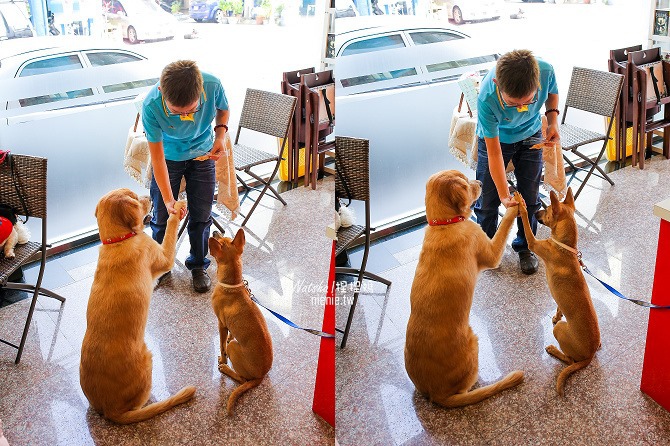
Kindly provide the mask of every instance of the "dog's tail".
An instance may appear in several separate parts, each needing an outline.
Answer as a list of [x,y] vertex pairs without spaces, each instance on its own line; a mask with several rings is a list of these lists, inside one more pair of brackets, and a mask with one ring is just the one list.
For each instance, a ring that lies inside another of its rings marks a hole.
[[453,395],[442,401],[435,401],[436,403],[448,408],[454,408],[468,405],[478,403],[502,391],[515,386],[523,382],[524,374],[522,371],[515,371],[510,373],[501,380],[493,384],[478,388],[468,392]]
[[174,395],[167,399],[162,401],[153,403],[139,409],[130,411],[117,415],[109,415],[105,414],[106,417],[115,422],[121,424],[129,424],[147,420],[168,410],[175,406],[186,402],[190,400],[196,392],[196,388],[192,386],[186,386]]
[[17,219],[17,224],[16,222],[15,228],[17,232],[18,238],[18,244],[23,244],[27,243],[30,239],[31,234],[29,228],[23,224],[20,220]]
[[564,386],[567,379],[571,374],[589,365],[593,358],[592,357],[585,360],[571,364],[563,370],[562,370],[557,379],[556,388],[557,391],[560,396],[564,396]]
[[238,398],[245,392],[261,384],[263,378],[259,378],[261,379],[256,379],[247,381],[235,389],[231,394],[228,401],[227,406],[227,411],[228,415],[232,415],[233,408]]

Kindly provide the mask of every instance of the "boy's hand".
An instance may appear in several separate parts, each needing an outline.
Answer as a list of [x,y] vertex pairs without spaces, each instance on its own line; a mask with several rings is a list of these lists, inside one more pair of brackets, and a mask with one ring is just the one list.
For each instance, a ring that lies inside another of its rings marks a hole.
[[209,154],[209,159],[211,159],[215,161],[219,159],[223,154],[225,149],[224,144],[222,139],[215,139],[213,145],[212,149]]
[[177,215],[181,221],[186,214],[186,208],[184,202],[178,202],[173,199],[164,202],[169,215]]
[[513,207],[518,205],[518,204],[517,200],[516,202],[513,196],[507,196],[509,197],[501,198],[501,203],[507,208]]

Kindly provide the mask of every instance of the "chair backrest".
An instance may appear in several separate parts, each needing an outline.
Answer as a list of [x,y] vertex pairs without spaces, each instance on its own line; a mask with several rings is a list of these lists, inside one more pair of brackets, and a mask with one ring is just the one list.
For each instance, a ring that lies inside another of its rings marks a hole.
[[363,139],[340,136],[336,136],[335,140],[336,152],[336,196],[344,198],[350,198],[353,200],[368,201],[370,196],[369,191],[369,140]]
[[603,116],[612,117],[615,112],[624,77],[623,75],[592,69],[578,67],[574,67],[566,100],[565,109],[563,120],[564,121],[568,107],[575,108]]
[[307,68],[288,72],[284,72],[282,77],[283,81],[291,85],[298,86],[295,84],[299,84],[302,76],[306,74],[314,73],[315,70],[312,66],[311,68]]
[[247,89],[239,123],[238,134],[241,128],[245,128],[280,138],[286,138],[293,114],[296,102],[296,98],[291,96],[254,89]]
[[[301,77],[301,83],[302,97],[303,101],[308,100],[307,94],[316,93],[310,96],[318,99],[318,112],[320,131],[326,130],[327,134],[320,134],[319,137],[324,137],[328,134],[332,133],[332,126],[330,126],[329,111],[334,120],[336,103],[335,96],[335,82],[332,69],[320,72],[306,74]],[[324,93],[328,101],[328,105],[324,99]]]
[[27,209],[27,216],[45,219],[47,210],[47,159],[33,156],[14,154],[10,154],[14,167],[14,177],[10,167],[9,156],[0,166],[0,203],[13,207],[22,215],[25,213],[21,199],[17,193],[14,181],[17,185]]

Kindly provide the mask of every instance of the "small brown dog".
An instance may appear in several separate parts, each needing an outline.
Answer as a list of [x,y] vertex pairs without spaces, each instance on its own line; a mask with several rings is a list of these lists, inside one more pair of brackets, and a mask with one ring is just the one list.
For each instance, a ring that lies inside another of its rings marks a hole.
[[[569,187],[566,196],[562,204],[554,192],[550,193],[551,205],[545,210],[540,210],[536,215],[538,221],[551,229],[551,239],[539,240],[534,237],[531,230],[526,206],[520,195],[516,194],[515,198],[520,204],[520,212],[524,226],[529,249],[535,253],[544,261],[547,279],[550,291],[558,307],[555,315],[552,319],[554,326],[553,333],[560,346],[560,350],[553,345],[546,346],[546,352],[569,365],[558,376],[556,387],[558,393],[563,396],[565,381],[572,373],[587,366],[591,362],[600,346],[600,335],[597,317],[585,279],[581,270],[577,252],[578,231],[574,216],[575,206],[572,191]],[[565,315],[565,321],[561,320]]]
[[[272,340],[265,320],[257,305],[252,301],[243,281],[242,266],[242,255],[245,242],[244,230],[239,229],[234,239],[227,238],[215,231],[209,241],[210,254],[217,260],[217,283],[212,296],[212,305],[219,322],[219,328],[221,355],[218,359],[219,363],[219,371],[227,375],[242,385],[232,392],[227,403],[227,414],[231,414],[236,400],[246,391],[259,385],[272,366],[273,360]],[[229,358],[232,366],[226,365]]]
[[407,328],[405,350],[405,365],[408,374],[418,391],[434,402],[445,407],[458,407],[476,403],[523,382],[523,371],[514,371],[496,383],[469,391],[478,379],[478,340],[468,323],[477,277],[481,270],[498,267],[504,251],[507,237],[517,214],[517,206],[508,208],[494,237],[490,239],[476,222],[469,220],[471,206],[481,194],[481,182],[469,180],[460,171],[450,170],[437,173],[429,178],[426,188],[426,214],[429,224],[427,228],[411,291],[411,312]]
[[[142,407],[149,399],[152,381],[152,356],[144,341],[145,330],[154,281],[174,265],[179,216],[174,214],[169,217],[165,237],[161,246],[143,231],[143,220],[150,210],[149,197],[139,197],[129,189],[117,189],[103,196],[95,209],[102,244],[87,309],[87,327],[82,346],[80,368],[80,383],[83,391],[93,408],[104,417],[120,424],[128,424],[146,420],[191,399],[196,389],[189,385],[168,399]],[[185,205],[182,201],[174,205],[180,215]]]

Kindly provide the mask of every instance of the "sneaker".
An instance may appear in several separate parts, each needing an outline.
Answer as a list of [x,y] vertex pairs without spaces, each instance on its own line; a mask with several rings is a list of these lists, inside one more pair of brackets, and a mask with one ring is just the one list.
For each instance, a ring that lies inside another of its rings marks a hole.
[[520,266],[523,273],[529,275],[533,274],[537,272],[538,266],[538,261],[536,256],[529,250],[519,251]]
[[208,275],[204,269],[194,269],[192,271],[193,287],[196,292],[200,293],[204,293],[210,290],[211,285],[211,281]]

